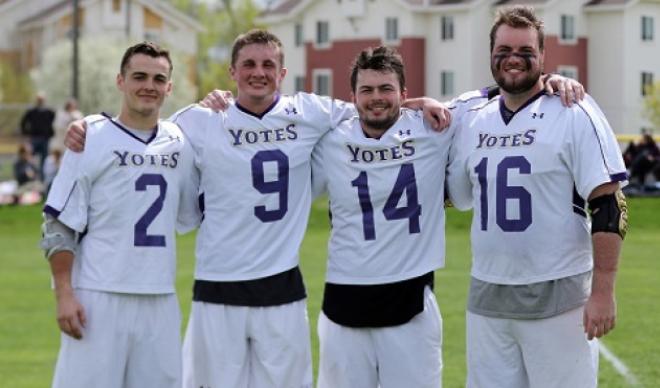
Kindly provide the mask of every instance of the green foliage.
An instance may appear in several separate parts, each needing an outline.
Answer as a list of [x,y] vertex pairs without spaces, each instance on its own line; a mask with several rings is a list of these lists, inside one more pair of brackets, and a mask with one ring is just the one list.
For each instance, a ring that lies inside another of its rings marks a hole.
[[8,63],[2,62],[0,65],[0,101],[3,103],[25,103],[32,102],[34,95],[32,83],[30,77],[24,73],[18,72],[14,66]]
[[17,134],[19,126],[20,120],[28,103],[32,103],[34,96],[32,84],[28,75],[20,72],[11,64],[4,62],[0,62],[0,103],[5,106],[0,112],[0,136],[8,136]]
[[205,31],[198,35],[197,73],[198,97],[200,99],[213,89],[230,90],[236,92],[234,83],[229,72],[231,49],[234,40],[238,35],[258,26],[255,21],[260,11],[251,0],[234,1],[230,0],[216,1],[216,5],[210,5],[206,2],[195,2],[191,0],[171,0],[172,4],[181,10],[189,13],[199,20]]
[[648,86],[647,90],[647,94],[644,100],[645,109],[644,113],[651,122],[656,130],[660,130],[660,81],[656,81],[653,85]]
[[[135,42],[100,37],[102,38],[84,38],[79,41],[80,59],[80,67],[79,79],[80,85],[79,108],[85,114],[97,113],[103,111],[114,114],[118,113],[120,107],[121,95],[116,86],[116,77],[119,72],[121,59],[126,49]],[[45,91],[52,106],[60,107],[71,94],[71,70],[72,43],[66,40],[46,49],[41,66],[32,72],[32,77],[39,89]],[[181,55],[175,53],[171,53],[174,70],[172,77],[174,86],[172,95],[165,100],[161,116],[166,117],[180,108],[193,102],[195,98],[195,88],[188,78],[188,65]]]

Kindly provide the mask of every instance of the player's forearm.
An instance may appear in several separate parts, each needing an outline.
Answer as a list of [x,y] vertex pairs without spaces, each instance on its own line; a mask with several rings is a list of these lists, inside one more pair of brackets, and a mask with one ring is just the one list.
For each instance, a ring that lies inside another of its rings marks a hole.
[[59,251],[50,256],[49,261],[53,278],[55,294],[58,297],[65,293],[70,293],[72,290],[71,278],[74,256],[73,252],[69,251]]
[[403,107],[415,110],[419,110],[423,109],[424,106],[426,101],[426,97],[418,97],[416,98],[409,98],[405,100],[402,104]]
[[618,267],[619,256],[622,244],[622,239],[617,233],[611,233],[599,232],[592,235],[594,261],[594,265],[592,285],[592,294],[613,295]]

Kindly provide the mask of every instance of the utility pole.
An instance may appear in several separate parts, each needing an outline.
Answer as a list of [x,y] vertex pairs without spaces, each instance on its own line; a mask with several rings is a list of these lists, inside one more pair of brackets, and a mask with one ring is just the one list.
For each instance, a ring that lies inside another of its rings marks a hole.
[[126,21],[125,30],[126,38],[129,42],[131,38],[131,12],[132,4],[131,0],[126,0]]
[[73,18],[72,41],[73,45],[72,66],[73,71],[72,78],[72,90],[71,94],[75,99],[79,99],[79,45],[78,47],[79,39],[79,19],[80,15],[79,8],[79,0],[72,0],[73,6]]

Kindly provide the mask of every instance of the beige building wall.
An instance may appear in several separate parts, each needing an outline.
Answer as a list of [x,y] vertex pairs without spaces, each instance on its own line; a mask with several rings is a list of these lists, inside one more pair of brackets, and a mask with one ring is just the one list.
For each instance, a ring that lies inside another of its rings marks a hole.
[[[611,125],[617,133],[627,132],[624,123],[624,85],[625,81],[623,76],[625,67],[624,62],[625,52],[623,35],[624,31],[623,19],[620,13],[615,11],[594,11],[588,13],[589,37],[588,53],[589,61],[589,93],[594,97],[601,108],[606,114]],[[620,56],[614,59],[613,56]]]
[[[419,37],[425,39],[425,94],[444,101],[463,92],[493,84],[489,66],[489,31],[495,10],[496,0],[474,0],[432,6],[432,1],[417,1],[414,6],[405,0],[374,1],[366,0],[337,1],[333,0],[303,0],[289,15],[277,15],[271,29],[284,39],[289,75],[282,88],[288,93],[294,90],[295,75],[304,75],[306,68],[304,47],[294,47],[294,22],[303,24],[305,41],[312,42],[315,38],[317,20],[330,22],[330,40],[380,39],[385,37],[385,18],[397,17],[400,37]],[[651,125],[643,116],[643,98],[641,94],[641,75],[642,71],[654,73],[654,81],[660,81],[660,0],[609,1],[587,7],[588,0],[548,0],[529,2],[545,22],[546,34],[552,37],[554,49],[562,52],[559,57],[555,56],[551,67],[564,66],[577,69],[590,94],[596,99],[617,133],[634,134]],[[641,41],[641,15],[654,17],[655,38],[651,41]],[[454,39],[446,42],[440,39],[442,15],[452,16],[454,20]],[[574,16],[574,40],[561,40],[561,15]],[[449,71],[454,73],[454,94],[441,95],[441,71]],[[579,55],[583,55],[586,49],[586,59],[579,59]]]

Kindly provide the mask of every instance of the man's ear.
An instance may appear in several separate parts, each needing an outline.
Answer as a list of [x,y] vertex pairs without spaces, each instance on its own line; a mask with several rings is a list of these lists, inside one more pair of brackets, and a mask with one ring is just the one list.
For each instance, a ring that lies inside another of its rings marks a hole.
[[122,74],[123,73],[118,73],[116,77],[116,86],[118,90],[123,92],[124,78]]

